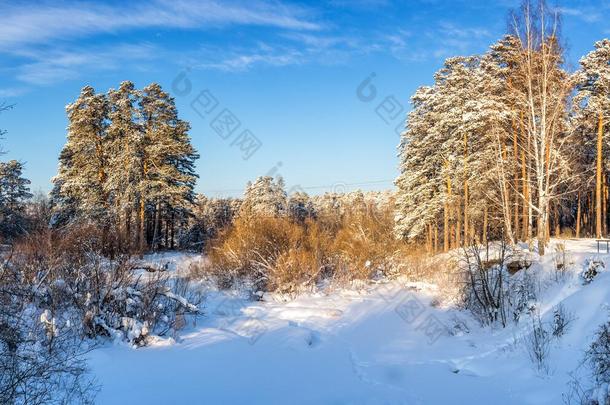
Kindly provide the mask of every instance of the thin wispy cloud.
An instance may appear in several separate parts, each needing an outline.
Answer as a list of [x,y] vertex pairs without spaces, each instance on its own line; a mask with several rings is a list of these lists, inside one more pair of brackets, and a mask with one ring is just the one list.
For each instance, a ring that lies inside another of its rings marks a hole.
[[590,23],[600,21],[602,17],[602,13],[599,12],[599,8],[595,9],[591,7],[580,7],[582,8],[574,7],[560,7],[555,10],[563,16],[579,18],[583,21]]
[[478,27],[459,26],[450,22],[442,21],[435,26],[420,30],[416,34],[408,30],[400,29],[391,34],[383,36],[379,46],[380,49],[389,49],[392,55],[397,59],[408,62],[422,62],[433,59],[440,59],[452,56],[473,54],[480,51],[481,44],[490,44],[494,39],[493,34],[486,29]]
[[[418,17],[395,28],[375,23],[366,27],[353,23],[354,19],[369,18],[370,11],[392,5],[392,0],[359,0],[355,2],[329,0],[329,4],[335,7],[325,11],[315,6],[269,0],[159,0],[104,4],[87,1],[68,0],[31,5],[0,1],[0,12],[5,17],[0,29],[0,53],[10,57],[5,65],[12,80],[5,88],[20,88],[22,83],[31,86],[46,85],[120,68],[149,69],[158,63],[177,64],[186,60],[189,67],[230,72],[242,72],[259,67],[280,67],[306,64],[337,65],[371,53],[391,55],[403,62],[423,61],[478,51],[477,44],[490,42],[491,34],[485,29],[426,19],[425,25]],[[163,37],[181,31],[193,32],[191,46]],[[125,44],[123,38],[134,35],[145,35],[147,43]]]
[[446,22],[441,22],[438,29],[436,30],[438,37],[453,38],[468,39],[472,39],[476,40],[490,37],[491,35],[488,29],[483,28],[479,27],[459,27],[452,23]]
[[[117,35],[129,35],[135,32],[150,34],[150,29],[203,31],[241,26],[267,27],[288,32],[308,32],[321,30],[321,25],[313,20],[311,11],[301,6],[282,4],[268,0],[240,0],[230,1],[210,0],[154,0],[111,5],[92,2],[68,1],[36,4],[0,2],[0,12],[3,16],[3,23],[0,27],[0,53],[12,58],[8,69],[15,80],[32,85],[45,85],[78,77],[87,71],[91,72],[114,69],[152,61],[162,53],[163,46],[153,52],[153,46],[140,44],[130,45],[116,43]],[[248,55],[234,55],[229,59],[222,61],[209,60],[209,65],[216,64],[232,70],[243,70],[260,63],[279,66],[291,63],[295,56],[283,55],[256,54],[252,52]],[[85,38],[99,38],[111,41],[109,45],[82,45]],[[4,96],[13,95],[5,90]]]
[[0,98],[11,98],[19,96],[26,93],[27,91],[28,90],[22,87],[10,87],[8,88],[0,88]]
[[273,66],[277,67],[282,66],[294,65],[303,63],[304,57],[303,53],[293,49],[278,49],[270,47],[266,45],[261,45],[256,49],[252,50],[240,50],[222,51],[218,49],[210,49],[204,50],[204,54],[209,56],[202,58],[207,61],[193,65],[194,69],[217,70],[229,72],[241,72],[249,70],[257,66]]
[[158,50],[150,44],[116,44],[111,47],[83,48],[79,47],[59,50],[28,52],[32,61],[16,68],[16,78],[22,82],[35,85],[46,85],[65,80],[74,79],[80,77],[83,71],[92,70],[114,70],[125,67],[131,63],[152,60],[158,54]]
[[329,4],[334,7],[349,8],[366,9],[373,8],[386,7],[392,4],[390,0],[329,0]]
[[256,67],[267,66],[274,67],[314,63],[322,65],[334,65],[346,62],[355,56],[378,51],[384,48],[381,44],[366,38],[353,35],[337,35],[330,33],[313,34],[307,33],[294,33],[290,32],[277,37],[274,43],[259,42],[247,47],[236,47],[229,49],[217,47],[209,47],[204,49],[197,59],[207,61],[203,63],[190,63],[194,68],[218,70],[233,72],[242,72]]
[[150,2],[129,3],[125,6],[115,7],[89,2],[68,2],[30,6],[6,3],[0,4],[0,12],[3,16],[3,23],[0,27],[0,50],[27,44],[39,44],[58,39],[71,39],[88,35],[115,33],[128,30],[152,28],[163,28],[200,29],[230,25],[245,25],[268,26],[299,30],[316,30],[320,28],[319,24],[308,19],[306,10],[300,7],[283,5],[261,1],[252,1],[240,3],[209,0],[158,0]]

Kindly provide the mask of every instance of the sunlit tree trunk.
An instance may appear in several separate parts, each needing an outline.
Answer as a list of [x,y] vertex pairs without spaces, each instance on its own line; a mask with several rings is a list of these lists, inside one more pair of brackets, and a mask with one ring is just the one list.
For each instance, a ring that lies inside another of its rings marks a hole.
[[602,150],[603,128],[603,117],[600,111],[598,119],[597,147],[596,148],[596,187],[595,191],[596,211],[596,238],[602,238]]
[[580,238],[581,215],[581,195],[580,191],[578,192],[577,203],[576,223],[576,238]]
[[451,179],[447,176],[446,182],[447,188],[447,197],[444,204],[444,230],[443,251],[446,252],[449,250],[450,246],[449,247],[450,227],[449,223],[450,221],[450,207],[449,202],[451,195]]
[[464,189],[464,216],[463,220],[464,228],[464,244],[467,246],[469,243],[469,217],[468,213],[469,209],[468,204],[469,199],[468,180],[468,166],[467,162],[468,156],[468,137],[465,131],[464,134]]

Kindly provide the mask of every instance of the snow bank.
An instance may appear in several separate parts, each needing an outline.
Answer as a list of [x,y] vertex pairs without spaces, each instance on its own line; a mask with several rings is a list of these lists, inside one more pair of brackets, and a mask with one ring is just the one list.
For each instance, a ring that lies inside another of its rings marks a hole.
[[253,302],[227,293],[210,292],[206,301],[205,316],[187,326],[176,339],[161,340],[150,347],[135,349],[122,345],[108,345],[93,352],[89,361],[102,387],[97,401],[104,404],[133,403],[393,403],[420,404],[464,403],[523,404],[560,404],[570,381],[570,373],[578,368],[597,328],[608,319],[610,296],[610,273],[601,271],[590,284],[583,285],[581,274],[587,260],[596,259],[608,267],[610,256],[596,254],[595,240],[569,240],[565,242],[570,264],[559,281],[554,273],[553,248],[537,265],[539,296],[538,308],[543,322],[552,323],[554,310],[560,304],[575,317],[565,335],[550,344],[549,373],[540,373],[531,362],[522,341],[532,324],[523,320],[504,329],[481,327],[467,312],[435,305],[438,289],[431,285],[401,281],[372,284],[360,289],[302,296],[291,302],[277,302],[268,297],[262,302]]

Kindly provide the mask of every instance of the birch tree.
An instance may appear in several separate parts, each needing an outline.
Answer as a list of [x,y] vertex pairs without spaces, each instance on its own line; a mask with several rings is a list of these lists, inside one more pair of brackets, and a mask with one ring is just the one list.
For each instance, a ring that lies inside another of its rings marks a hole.
[[562,68],[563,54],[559,41],[558,15],[551,13],[543,1],[533,4],[527,0],[523,6],[521,14],[512,17],[512,30],[520,49],[514,72],[523,79],[523,91],[515,94],[527,109],[524,113],[525,128],[529,142],[526,150],[531,162],[536,199],[528,203],[536,213],[536,228],[539,253],[543,255],[548,236],[549,214],[551,205],[558,196],[561,182],[567,180],[558,174],[565,161],[565,153],[570,144],[565,129],[565,123],[567,107],[567,100],[572,88],[570,77]]

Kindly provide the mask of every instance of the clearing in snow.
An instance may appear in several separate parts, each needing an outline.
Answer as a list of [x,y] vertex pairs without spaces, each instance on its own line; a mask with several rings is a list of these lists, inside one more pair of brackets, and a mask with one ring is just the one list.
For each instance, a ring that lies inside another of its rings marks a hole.
[[[544,323],[552,324],[554,311],[560,306],[574,317],[562,338],[551,340],[545,371],[532,364],[525,342],[533,329],[530,316],[524,316],[519,323],[510,322],[506,328],[481,326],[467,311],[439,303],[437,285],[411,282],[400,279],[369,284],[326,294],[311,294],[288,301],[266,295],[262,301],[252,301],[225,292],[211,291],[206,293],[203,316],[189,321],[179,335],[154,342],[148,347],[135,349],[124,344],[109,344],[92,352],[89,362],[102,389],[97,399],[100,403],[368,403],[425,404],[459,403],[530,404],[561,404],[575,375],[582,371],[583,356],[599,326],[607,320],[610,300],[610,273],[602,272],[586,285],[581,276],[589,259],[596,258],[610,265],[610,255],[597,253],[595,240],[563,240],[570,263],[562,279],[556,280],[552,253],[548,253],[526,271],[536,275],[538,294],[537,311]],[[173,262],[170,268],[180,272],[193,256],[157,256],[153,260]]]

